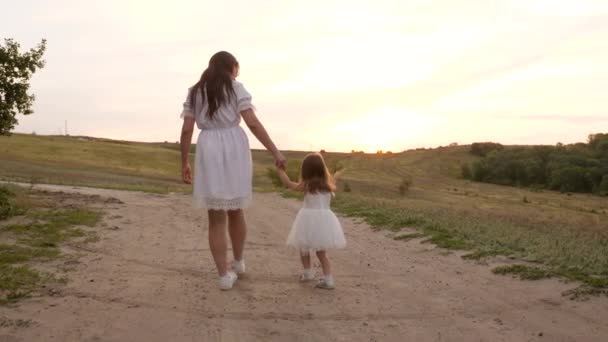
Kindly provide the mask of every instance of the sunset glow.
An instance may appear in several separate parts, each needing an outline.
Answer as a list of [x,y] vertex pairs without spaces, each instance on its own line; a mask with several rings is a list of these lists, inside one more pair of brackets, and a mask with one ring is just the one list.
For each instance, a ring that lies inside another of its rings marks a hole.
[[[188,87],[197,80],[212,53],[221,50],[231,51],[241,63],[241,80],[252,94],[261,119],[281,149],[390,151],[487,140],[516,144],[570,142],[583,141],[588,133],[608,130],[608,116],[605,97],[608,92],[608,2],[599,0],[543,1],[447,1],[234,1],[229,3],[205,1],[118,1],[90,2],[62,0],[53,2],[29,0],[11,3],[0,15],[0,37],[13,37],[28,48],[44,37],[48,39],[47,67],[34,77],[33,89],[37,97],[34,115],[19,118],[18,133],[60,134],[67,119],[70,134],[145,141],[177,141],[180,124],[179,113]],[[252,139],[254,148],[261,145]]]

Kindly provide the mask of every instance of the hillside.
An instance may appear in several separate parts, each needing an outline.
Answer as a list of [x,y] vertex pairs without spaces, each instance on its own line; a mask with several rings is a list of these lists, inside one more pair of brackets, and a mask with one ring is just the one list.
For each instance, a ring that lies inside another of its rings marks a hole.
[[[446,248],[471,249],[473,259],[501,254],[541,263],[547,272],[547,276],[558,275],[601,287],[608,285],[608,198],[582,194],[566,194],[472,182],[460,178],[460,165],[478,158],[469,154],[467,145],[380,155],[349,153],[326,153],[326,159],[332,167],[339,165],[344,169],[338,184],[338,194],[334,203],[335,209],[346,215],[363,217],[373,226],[398,231],[404,227],[415,227],[432,242]],[[170,192],[188,192],[189,188],[179,182],[179,154],[177,145],[169,143],[141,143],[77,137],[14,135],[10,137],[0,137],[0,180],[75,185],[165,193]],[[272,166],[272,159],[266,151],[254,151],[254,184],[257,191],[275,190],[268,175],[268,168]],[[292,168],[306,152],[285,152]],[[402,195],[400,185],[404,178],[413,180],[412,186]]]

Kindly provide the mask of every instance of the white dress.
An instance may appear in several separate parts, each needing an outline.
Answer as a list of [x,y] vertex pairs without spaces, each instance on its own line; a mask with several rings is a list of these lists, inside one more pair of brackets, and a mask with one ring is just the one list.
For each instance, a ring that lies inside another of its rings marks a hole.
[[241,117],[240,112],[249,109],[255,109],[251,102],[251,96],[240,82],[233,81],[233,86],[236,96],[221,105],[215,113],[212,119],[207,115],[208,107],[207,101],[203,101],[200,92],[197,93],[195,106],[192,108],[190,100],[191,88],[188,92],[188,96],[183,105],[182,118],[193,117],[200,131],[196,146],[193,187],[193,203],[195,207],[217,210],[233,210],[246,208],[251,201],[252,191],[252,159],[248,139],[244,130],[240,127]]
[[301,251],[315,250],[317,251],[322,250],[344,248],[346,245],[345,237],[341,226],[336,216],[330,209],[330,205],[332,194],[328,192],[320,192],[318,193],[309,193],[304,196],[303,206],[298,213],[294,221],[290,232],[287,239],[287,245],[295,248]]

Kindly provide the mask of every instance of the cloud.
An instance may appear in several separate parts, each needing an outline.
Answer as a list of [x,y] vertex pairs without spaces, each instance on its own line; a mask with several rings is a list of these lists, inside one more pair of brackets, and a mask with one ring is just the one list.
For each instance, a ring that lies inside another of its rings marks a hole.
[[[597,123],[608,122],[608,115],[598,116],[583,115],[583,116],[572,115],[552,114],[546,115],[522,115],[517,117],[518,119],[523,120],[546,121],[557,121],[573,123],[578,124],[593,124]],[[504,118],[505,116],[501,116]]]

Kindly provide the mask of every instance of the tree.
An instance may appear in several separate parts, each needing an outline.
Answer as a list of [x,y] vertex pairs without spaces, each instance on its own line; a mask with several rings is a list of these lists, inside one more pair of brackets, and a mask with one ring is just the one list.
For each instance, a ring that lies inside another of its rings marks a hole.
[[550,188],[554,190],[558,190],[562,192],[591,192],[591,187],[588,179],[586,176],[585,169],[579,166],[569,166],[564,168],[553,171],[550,178]]
[[37,69],[44,67],[45,61],[42,59],[46,48],[46,40],[43,39],[38,46],[23,53],[19,52],[20,44],[11,39],[4,39],[4,45],[0,44],[0,135],[8,135],[17,122],[16,116],[19,112],[24,115],[28,115],[33,113],[32,106],[36,96],[28,94],[29,84],[30,79]]
[[599,187],[599,193],[602,195],[608,195],[608,174],[603,176],[601,183]]
[[588,141],[589,147],[599,153],[608,153],[608,133],[599,133],[595,134],[590,134],[588,138]]
[[482,142],[480,143],[473,143],[471,146],[470,152],[471,154],[479,156],[484,157],[490,152],[496,150],[501,150],[504,148],[502,144],[490,142]]

